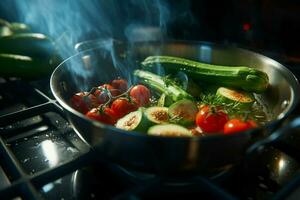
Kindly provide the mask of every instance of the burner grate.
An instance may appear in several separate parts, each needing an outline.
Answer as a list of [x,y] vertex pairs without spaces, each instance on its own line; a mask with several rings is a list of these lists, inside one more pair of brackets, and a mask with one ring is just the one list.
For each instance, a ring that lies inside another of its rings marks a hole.
[[[42,198],[36,188],[38,188],[45,184],[77,169],[87,163],[91,163],[92,159],[88,150],[84,153],[79,154],[79,151],[75,148],[71,149],[68,147],[74,154],[77,153],[77,157],[72,158],[67,162],[63,161],[56,166],[51,168],[47,167],[34,173],[31,171],[25,170],[27,165],[24,165],[30,157],[23,160],[23,166],[21,157],[19,154],[23,152],[21,143],[25,141],[32,142],[34,141],[27,138],[42,136],[42,133],[48,132],[48,133],[54,130],[59,130],[59,133],[67,137],[67,132],[71,131],[71,127],[65,126],[65,123],[59,123],[65,119],[60,106],[53,100],[49,98],[42,92],[36,89],[34,89],[22,81],[17,80],[6,82],[2,81],[1,89],[2,102],[7,102],[13,100],[11,93],[17,92],[16,88],[20,88],[22,85],[22,92],[18,92],[19,99],[11,102],[13,106],[22,104],[18,102],[21,100],[23,106],[21,110],[3,114],[0,118],[0,145],[2,173],[2,177],[6,177],[6,184],[3,184],[1,189],[0,196],[9,199],[20,196],[26,199],[40,199]],[[32,154],[33,150],[29,150],[28,154]],[[51,145],[51,140],[42,140],[45,142],[49,141]],[[45,148],[52,147],[48,145],[46,145]],[[51,149],[44,149],[49,152]],[[65,132],[64,135],[60,133]],[[74,144],[68,146],[74,146]]]

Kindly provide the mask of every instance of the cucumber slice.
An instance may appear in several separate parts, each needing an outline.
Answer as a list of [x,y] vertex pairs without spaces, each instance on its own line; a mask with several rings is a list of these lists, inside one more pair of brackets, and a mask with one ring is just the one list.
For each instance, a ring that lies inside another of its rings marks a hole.
[[182,126],[175,124],[165,124],[161,125],[156,125],[149,128],[148,133],[149,135],[162,136],[166,136],[170,137],[175,136],[192,136],[192,134],[189,130]]
[[154,123],[159,124],[165,123],[169,121],[168,110],[168,108],[166,107],[160,107],[156,106],[154,107],[150,107],[145,110],[145,114],[148,120]]
[[216,93],[217,97],[218,95],[224,103],[232,103],[237,104],[234,106],[241,108],[248,108],[252,106],[255,101],[254,95],[252,93],[244,92],[246,91],[235,90],[223,87],[219,87]]
[[129,131],[137,131],[146,132],[148,128],[148,127],[152,125],[149,120],[147,120],[143,113],[142,109],[139,109],[139,110],[132,112],[126,115],[122,118],[118,120],[115,126],[118,128]]
[[190,125],[194,123],[197,112],[198,114],[198,109],[197,105],[193,101],[185,99],[178,101],[170,106],[169,108],[169,112],[170,120],[176,123],[186,126],[186,125]]

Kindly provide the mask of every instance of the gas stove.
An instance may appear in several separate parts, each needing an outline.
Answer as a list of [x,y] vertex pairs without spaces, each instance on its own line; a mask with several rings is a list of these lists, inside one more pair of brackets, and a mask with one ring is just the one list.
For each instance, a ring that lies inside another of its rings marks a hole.
[[[129,170],[115,164],[104,162],[99,155],[94,154],[86,143],[82,141],[69,124],[61,107],[54,99],[50,91],[48,78],[32,82],[27,82],[14,78],[0,78],[0,195],[1,199],[59,199],[63,200],[72,199],[160,199],[164,198],[181,199],[247,199],[300,199],[300,178],[298,174],[300,167],[297,156],[290,149],[291,144],[295,150],[300,143],[300,130],[295,130],[291,138],[282,138],[286,145],[281,148],[271,145],[263,149],[256,155],[249,160],[246,155],[243,163],[220,173],[206,177],[200,176],[173,179]],[[299,109],[295,109],[285,123],[300,115]],[[299,77],[297,68],[289,68]]]

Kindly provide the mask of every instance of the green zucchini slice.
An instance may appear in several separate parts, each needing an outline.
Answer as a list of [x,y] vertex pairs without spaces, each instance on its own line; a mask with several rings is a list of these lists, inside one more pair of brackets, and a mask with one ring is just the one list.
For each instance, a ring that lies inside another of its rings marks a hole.
[[175,124],[162,124],[160,125],[155,125],[149,128],[148,133],[149,135],[162,136],[172,137],[175,136],[192,136],[192,134],[189,130],[182,126]]

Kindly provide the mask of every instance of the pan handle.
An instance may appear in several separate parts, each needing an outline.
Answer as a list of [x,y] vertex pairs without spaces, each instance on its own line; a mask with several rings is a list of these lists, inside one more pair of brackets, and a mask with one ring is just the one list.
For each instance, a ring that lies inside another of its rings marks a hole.
[[298,153],[299,149],[295,148],[293,145],[289,145],[283,142],[283,138],[292,137],[295,133],[300,132],[300,117],[296,117],[298,118],[295,118],[290,122],[279,129],[266,138],[255,143],[248,148],[246,152],[246,160],[248,160],[252,158],[256,155],[260,153],[263,149],[267,147],[272,146],[285,153],[300,161],[300,155],[298,155]]

